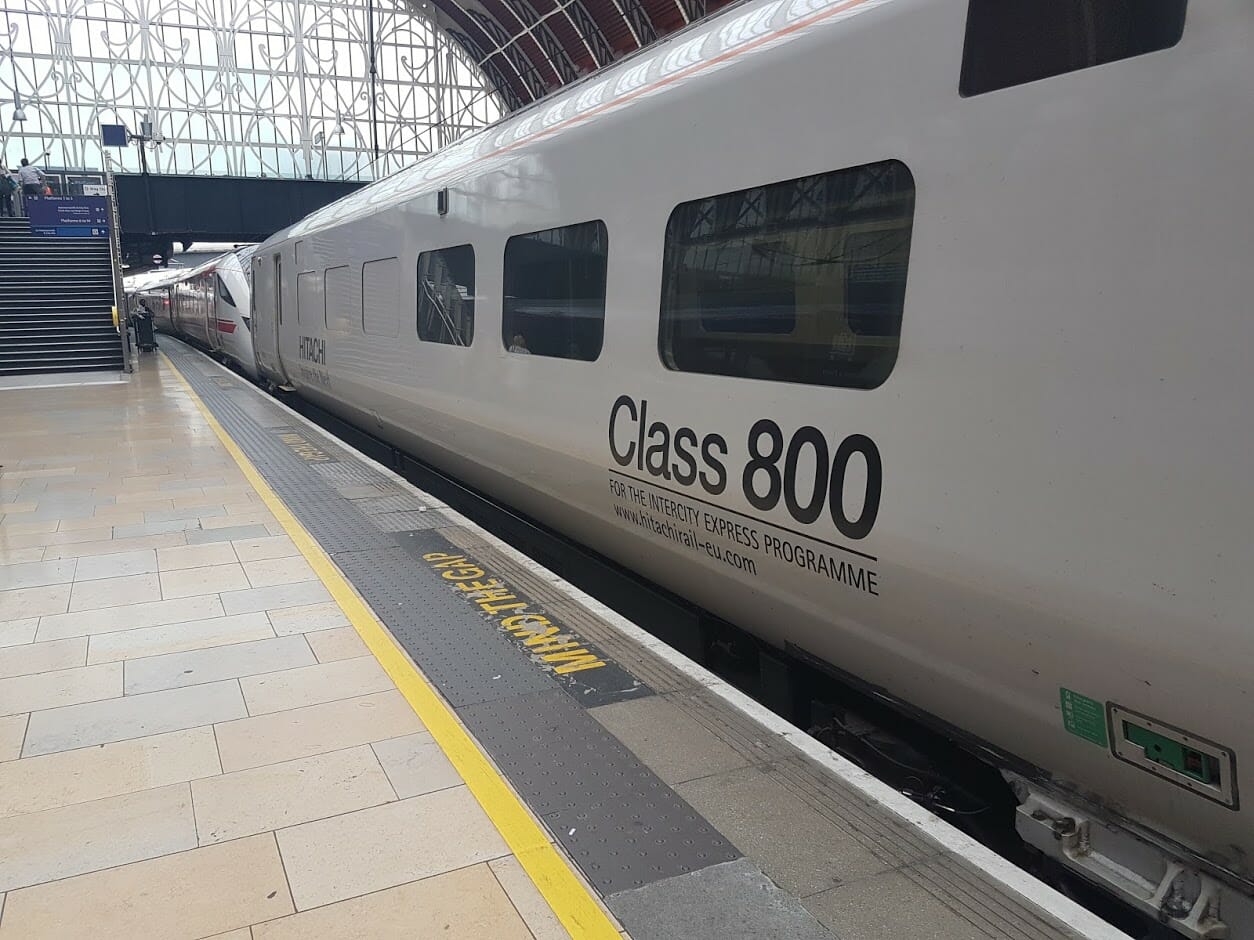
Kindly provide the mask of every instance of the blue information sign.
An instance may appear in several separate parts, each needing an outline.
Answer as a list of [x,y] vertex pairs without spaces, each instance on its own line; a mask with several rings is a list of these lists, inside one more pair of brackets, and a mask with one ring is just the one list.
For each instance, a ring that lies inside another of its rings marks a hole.
[[103,146],[110,147],[124,147],[128,146],[128,137],[126,127],[122,125],[102,124],[100,126],[102,142]]
[[26,196],[24,202],[33,234],[66,237],[98,237],[107,235],[109,230],[108,198],[100,196]]

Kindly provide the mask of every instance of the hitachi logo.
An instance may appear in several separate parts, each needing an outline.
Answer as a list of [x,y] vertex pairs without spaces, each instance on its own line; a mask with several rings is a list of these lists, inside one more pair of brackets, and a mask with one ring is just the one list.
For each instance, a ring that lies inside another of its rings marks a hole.
[[299,359],[322,365],[326,365],[325,350],[325,340],[311,337],[301,336],[299,343]]

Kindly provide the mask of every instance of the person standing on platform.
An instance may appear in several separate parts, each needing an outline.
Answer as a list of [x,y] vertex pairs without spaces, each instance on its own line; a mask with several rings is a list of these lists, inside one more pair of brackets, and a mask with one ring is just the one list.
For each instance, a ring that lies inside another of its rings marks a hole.
[[43,195],[46,183],[46,177],[42,170],[30,164],[28,159],[22,158],[18,173],[22,188],[23,197]]
[[14,195],[17,188],[17,182],[6,166],[0,163],[0,217],[15,217]]

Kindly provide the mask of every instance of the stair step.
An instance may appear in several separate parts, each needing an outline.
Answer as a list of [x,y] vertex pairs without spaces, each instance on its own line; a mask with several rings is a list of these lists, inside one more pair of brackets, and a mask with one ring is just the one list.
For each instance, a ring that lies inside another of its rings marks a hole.
[[[112,303],[113,292],[108,285],[97,285],[66,284],[58,286],[49,286],[42,290],[38,291],[38,299],[42,302],[57,296],[57,292],[72,292],[78,295],[86,296],[90,295],[102,298],[109,298]],[[0,281],[0,300],[15,293],[24,294],[34,294],[34,286],[29,284],[13,285],[7,285]]]
[[75,305],[53,308],[32,305],[25,308],[18,306],[8,309],[0,310],[0,323],[19,325],[30,323],[56,323],[71,319],[93,320],[103,318],[112,319],[112,305],[106,301],[92,306]]
[[68,372],[88,372],[111,371],[121,372],[122,366],[122,361],[120,356],[115,360],[106,360],[86,362],[71,362],[43,363],[21,366],[14,365],[6,366],[0,366],[0,375],[23,375],[44,374]]
[[0,368],[0,375],[48,375],[55,372],[122,372],[122,361],[107,365],[79,366],[62,366],[58,368]]
[[121,338],[113,324],[114,289],[115,285],[111,248],[108,238],[75,239],[44,236],[30,232],[28,220],[0,219],[0,375],[29,374],[74,371],[120,370],[122,366]]
[[102,308],[97,311],[81,311],[58,316],[14,313],[12,312],[0,313],[0,331],[22,329],[32,330],[70,326],[75,324],[90,325],[105,323],[112,324],[112,309]]
[[71,345],[119,343],[119,334],[110,328],[95,331],[80,331],[57,334],[37,333],[22,335],[0,334],[0,355],[9,350],[45,346],[49,348]]
[[0,279],[0,300],[10,299],[15,295],[25,295],[41,303],[54,302],[57,297],[71,292],[76,300],[92,297],[107,299],[112,303],[113,293],[108,285],[89,285],[73,284],[47,285],[38,290],[31,284],[7,285]]
[[95,325],[105,323],[112,324],[112,311],[101,311],[96,313],[86,313],[67,315],[63,317],[41,317],[10,314],[0,315],[0,330],[27,329],[31,330],[64,327],[78,325]]
[[0,322],[9,323],[18,325],[31,322],[60,322],[66,319],[87,319],[112,318],[112,305],[106,301],[93,306],[74,305],[65,307],[31,306],[26,308],[20,307],[0,311]]
[[13,336],[25,334],[36,335],[55,333],[59,334],[68,331],[84,331],[93,332],[106,329],[113,330],[111,314],[107,316],[76,318],[57,321],[0,321],[0,336]]
[[6,312],[17,314],[29,307],[39,310],[54,310],[63,306],[80,310],[84,304],[92,304],[107,310],[113,306],[113,294],[103,291],[94,294],[86,293],[68,296],[62,293],[38,294],[27,292],[14,296],[5,297],[3,288],[0,286],[0,313]]
[[78,305],[84,303],[101,303],[112,307],[113,296],[110,292],[98,289],[83,289],[74,291],[40,292],[25,290],[6,292],[0,284],[0,301],[8,301],[10,307],[33,303],[43,306],[54,304],[58,305],[65,304]]
[[46,295],[57,289],[69,290],[74,289],[112,292],[112,281],[96,280],[88,281],[78,278],[70,278],[61,276],[45,278],[7,278],[0,277],[0,287],[5,291],[38,289]]
[[42,234],[34,234],[28,230],[24,232],[14,229],[0,229],[0,242],[11,242],[15,243],[34,242],[48,244],[72,246],[76,245],[105,246],[110,245],[108,237],[90,236],[57,236]]
[[15,329],[33,329],[59,327],[76,324],[87,324],[112,323],[112,309],[102,307],[94,311],[81,311],[69,312],[62,315],[50,315],[38,313],[25,314],[12,312],[0,313],[0,328]]
[[74,306],[55,309],[33,306],[27,309],[19,308],[0,310],[0,324],[19,325],[63,322],[67,320],[77,320],[88,321],[112,318],[112,305],[105,302],[92,307]]
[[0,350],[0,359],[14,351],[66,350],[66,348],[97,348],[113,345],[121,341],[117,334],[99,333],[93,336],[27,336],[10,339]]
[[7,267],[0,265],[0,277],[8,279],[25,277],[49,275],[70,276],[88,276],[112,279],[112,271],[108,266],[90,265],[60,265],[24,264]]
[[115,332],[110,333],[50,335],[37,335],[21,337],[9,337],[0,351],[0,356],[4,356],[7,352],[18,349],[27,350],[35,348],[95,347],[119,342],[119,335]]
[[105,365],[115,362],[120,366],[122,359],[120,347],[113,353],[87,353],[83,354],[67,353],[60,356],[48,358],[21,358],[0,360],[0,370],[17,369],[39,369],[43,371],[59,371],[51,366],[64,364],[98,364]]

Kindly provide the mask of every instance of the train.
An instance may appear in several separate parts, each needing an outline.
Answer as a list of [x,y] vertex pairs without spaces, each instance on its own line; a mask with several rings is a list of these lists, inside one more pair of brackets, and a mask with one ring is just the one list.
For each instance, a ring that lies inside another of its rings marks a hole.
[[1235,0],[1101,0],[745,0],[278,231],[250,256],[256,377],[361,428],[788,653],[822,665],[944,732],[1006,778],[1019,804],[1014,825],[1025,842],[1183,937],[1254,937],[1254,776],[1253,423],[1249,406],[1254,195],[1245,171],[1254,143],[1254,17]]
[[161,269],[129,278],[124,289],[135,305],[142,304],[152,317],[155,330],[184,339],[228,363],[252,379],[258,379],[257,363],[253,347],[251,317],[250,259],[257,246],[246,246],[231,250],[193,267],[184,269]]

